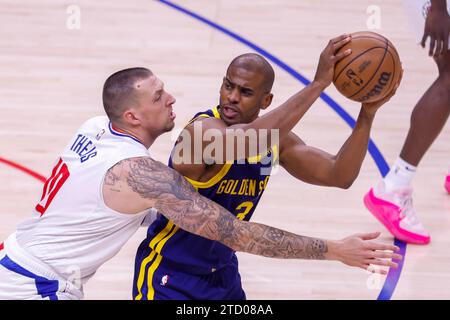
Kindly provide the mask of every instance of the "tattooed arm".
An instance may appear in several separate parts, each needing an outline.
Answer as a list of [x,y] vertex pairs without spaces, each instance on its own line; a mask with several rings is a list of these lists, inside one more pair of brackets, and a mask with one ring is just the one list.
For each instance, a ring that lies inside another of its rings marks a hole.
[[366,241],[379,236],[365,235],[367,239],[357,236],[347,238],[341,241],[330,241],[298,235],[262,224],[242,221],[236,218],[221,206],[197,193],[190,183],[185,180],[180,174],[159,162],[155,161],[148,157],[140,157],[123,160],[109,170],[106,176],[103,191],[105,202],[109,207],[120,212],[132,214],[153,207],[166,217],[185,230],[209,239],[218,241],[235,250],[268,257],[290,259],[317,259],[338,260],[349,265],[360,267],[366,269],[369,264],[375,264],[396,267],[395,263],[381,259],[388,258],[401,258],[397,254],[377,251],[382,250],[398,251],[397,247]]

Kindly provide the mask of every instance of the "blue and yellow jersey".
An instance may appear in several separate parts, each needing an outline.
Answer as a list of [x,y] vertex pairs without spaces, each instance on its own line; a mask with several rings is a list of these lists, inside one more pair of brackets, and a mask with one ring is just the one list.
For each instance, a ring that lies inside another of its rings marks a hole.
[[[146,240],[140,246],[141,255],[146,250],[148,254],[147,261],[154,261],[159,260],[154,267],[163,260],[167,261],[188,272],[196,274],[207,274],[219,269],[229,263],[234,255],[234,251],[221,243],[209,240],[182,230],[160,214],[158,219],[149,226]],[[190,183],[204,196],[218,203],[240,219],[249,221],[267,185],[271,168],[277,157],[277,147],[263,154],[256,157],[245,159],[245,163],[232,162],[224,164],[221,170],[207,182],[200,182],[187,178]],[[221,118],[216,108],[196,114],[190,123],[200,118],[214,117]],[[172,167],[172,158],[169,158],[169,166]]]

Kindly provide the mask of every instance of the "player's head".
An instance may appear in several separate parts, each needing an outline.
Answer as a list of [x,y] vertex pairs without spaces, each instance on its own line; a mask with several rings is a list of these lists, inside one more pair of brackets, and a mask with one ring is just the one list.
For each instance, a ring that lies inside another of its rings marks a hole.
[[103,88],[103,104],[107,115],[112,122],[125,127],[144,130],[148,133],[156,136],[173,129],[175,116],[172,110],[172,106],[175,102],[174,97],[164,90],[164,83],[149,70],[145,68],[129,68],[117,72],[111,75],[106,81]]
[[223,120],[228,124],[247,123],[256,119],[261,109],[265,109],[271,104],[273,96],[271,91],[274,80],[274,71],[270,64],[262,56],[252,53],[248,53],[239,56],[233,59],[228,68],[220,90],[220,106],[219,111]]

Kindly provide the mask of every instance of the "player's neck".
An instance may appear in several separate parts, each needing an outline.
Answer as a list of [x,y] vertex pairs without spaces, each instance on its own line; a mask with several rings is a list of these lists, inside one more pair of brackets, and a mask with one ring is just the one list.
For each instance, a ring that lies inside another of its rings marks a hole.
[[116,131],[123,134],[128,135],[132,137],[136,140],[143,144],[148,150],[150,147],[156,139],[156,137],[147,136],[141,133],[136,130],[131,129],[133,128],[126,128],[117,124],[112,124],[112,128]]

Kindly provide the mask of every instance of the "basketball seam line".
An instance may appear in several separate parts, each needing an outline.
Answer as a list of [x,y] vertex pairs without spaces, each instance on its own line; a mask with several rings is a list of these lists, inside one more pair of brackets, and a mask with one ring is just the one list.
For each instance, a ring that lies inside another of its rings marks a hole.
[[[372,49],[377,48],[385,48],[383,47],[374,47],[370,49],[369,49],[364,52],[360,54],[349,62],[348,63],[348,64],[343,67],[343,68],[339,73],[333,80],[334,81],[338,80],[337,79],[346,67],[357,58],[362,54],[363,54]],[[383,40],[380,39],[380,38],[368,36],[361,36],[363,35],[359,36],[352,37],[352,41],[354,39],[360,39],[365,38],[374,39],[379,41],[385,44],[387,39],[383,37]],[[342,49],[341,47],[336,53],[339,53]]]
[[378,47],[372,47],[363,52],[359,54],[346,64],[338,74],[333,81],[336,81],[340,76],[345,69],[346,68],[353,62],[361,56],[368,52],[368,51],[379,48],[384,49],[385,49],[385,47],[381,47],[377,46]]
[[[387,54],[388,52],[393,62],[393,75],[395,76],[396,69],[396,65],[394,57],[392,53],[391,53],[388,49]],[[394,77],[392,77],[388,92],[392,92],[391,91],[393,87],[393,83],[395,85],[393,81]]]
[[386,56],[386,54],[388,50],[388,44],[386,41],[386,45],[384,54],[382,59],[379,65],[375,71],[372,76],[364,87],[360,88],[360,90],[359,90],[348,98],[352,98],[353,97],[362,91],[373,79],[383,63]]

